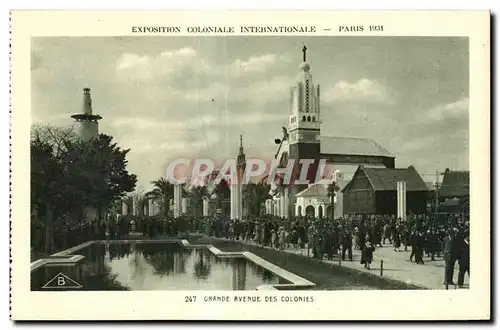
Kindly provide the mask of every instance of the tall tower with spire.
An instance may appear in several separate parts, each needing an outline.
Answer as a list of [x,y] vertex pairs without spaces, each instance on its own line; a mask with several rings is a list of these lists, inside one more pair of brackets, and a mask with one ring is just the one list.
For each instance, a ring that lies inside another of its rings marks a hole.
[[[301,169],[298,163],[300,159],[312,159],[316,161],[309,168],[307,178],[312,184],[314,182],[320,157],[320,138],[321,128],[320,105],[320,86],[313,83],[313,78],[310,71],[310,65],[307,61],[307,47],[304,45],[302,49],[302,61],[299,66],[299,71],[297,75],[296,81],[290,90],[288,129],[289,135],[289,159],[295,159],[296,165],[294,173],[299,174]],[[295,186],[293,195],[307,187],[307,185],[303,186]]]
[[246,156],[244,152],[242,135],[240,135],[240,143],[239,152],[237,156],[236,165],[236,180],[231,180],[231,219],[236,219],[241,220],[243,217],[243,186],[244,176],[246,165]]
[[77,125],[76,129],[78,134],[84,141],[88,141],[92,139],[97,137],[99,133],[98,128],[98,121],[103,118],[97,114],[93,114],[92,103],[90,91],[90,88],[83,88],[83,113],[72,115],[71,118],[75,119]]
[[246,165],[246,156],[244,152],[242,135],[240,133],[240,143],[239,152],[237,158],[237,168],[238,176],[241,175],[243,175]]
[[298,144],[298,143],[320,145],[320,126],[321,122],[320,117],[320,86],[313,83],[313,78],[310,72],[310,66],[306,56],[307,46],[302,47],[303,59],[299,66],[299,72],[297,76],[295,84],[290,89],[290,103],[288,129],[290,136],[289,144]]

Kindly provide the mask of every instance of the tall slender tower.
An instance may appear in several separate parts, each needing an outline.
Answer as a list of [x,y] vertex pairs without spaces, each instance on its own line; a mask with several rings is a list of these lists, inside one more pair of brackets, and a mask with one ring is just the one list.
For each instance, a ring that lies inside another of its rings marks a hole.
[[236,178],[232,178],[231,183],[231,219],[237,219],[241,220],[243,215],[243,202],[242,204],[243,186],[244,175],[246,164],[246,157],[244,151],[242,139],[242,135],[240,135],[240,143],[239,152],[237,156],[236,167]]
[[243,145],[242,135],[240,133],[240,143],[239,152],[237,158],[237,162],[238,188],[238,219],[242,220],[243,216],[243,186],[244,176],[246,165],[246,156],[244,152]]
[[83,113],[70,116],[76,121],[77,125],[77,133],[84,141],[88,141],[98,136],[98,122],[102,117],[93,113],[91,96],[90,92],[90,88],[83,88]]
[[[302,49],[302,61],[299,66],[299,72],[297,76],[295,84],[290,88],[290,106],[288,126],[289,138],[289,159],[295,159],[295,168],[294,173],[299,174],[302,167],[298,163],[300,159],[313,159],[315,162],[309,166],[307,178],[311,183],[314,182],[320,158],[320,131],[321,127],[320,108],[320,86],[314,84],[306,54],[307,48],[305,45]],[[293,187],[292,196],[307,187],[307,185],[297,185]]]

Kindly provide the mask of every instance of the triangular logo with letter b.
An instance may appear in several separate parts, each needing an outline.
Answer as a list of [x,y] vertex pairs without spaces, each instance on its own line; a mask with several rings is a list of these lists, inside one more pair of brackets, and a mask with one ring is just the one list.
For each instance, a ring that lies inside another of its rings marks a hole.
[[59,273],[42,287],[42,289],[79,289],[83,287],[83,286],[78,283],[67,276],[61,273]]

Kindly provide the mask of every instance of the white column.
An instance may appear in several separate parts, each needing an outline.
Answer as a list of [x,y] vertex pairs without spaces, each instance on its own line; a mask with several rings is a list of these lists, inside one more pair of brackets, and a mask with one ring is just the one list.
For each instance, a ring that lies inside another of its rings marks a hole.
[[336,218],[343,217],[343,193],[339,191],[337,193],[336,191],[335,206],[334,212]]
[[132,214],[133,216],[137,216],[138,214],[138,200],[137,196],[134,196],[132,202]]
[[127,216],[128,214],[128,206],[126,202],[124,201],[122,201],[122,214],[123,216]]
[[397,182],[397,217],[402,219],[402,220],[406,221],[406,182],[404,181],[401,181]]
[[236,205],[237,203],[236,198],[237,198],[236,194],[237,186],[233,183],[231,183],[230,186],[230,219],[235,219],[236,217]]
[[148,216],[152,216],[154,215],[153,210],[153,201],[150,197],[148,200]]
[[289,189],[286,187],[285,187],[282,193],[281,200],[281,211],[282,215],[280,215],[286,219],[288,219],[289,215],[290,200],[289,195]]
[[204,198],[203,199],[203,216],[205,217],[209,215],[209,203],[208,199]]
[[334,173],[334,180],[336,184],[340,189],[336,192],[336,196],[334,213],[336,218],[341,217],[343,217],[343,194],[341,191],[342,188],[345,187],[344,176],[342,172],[338,170],[337,169]]
[[156,199],[154,203],[155,207],[155,215],[160,215],[161,209],[161,199]]
[[182,207],[182,185],[174,185],[174,217],[177,218],[181,215]]
[[271,209],[270,204],[271,200],[270,199],[266,199],[268,200],[265,200],[265,214],[271,214]]
[[182,214],[187,214],[188,212],[188,199],[186,198],[182,198],[181,202],[182,204]]
[[403,220],[406,221],[407,219],[407,186],[405,181],[403,185],[404,186],[403,193],[403,205],[404,210],[403,215],[404,215]]
[[238,180],[237,197],[237,218],[238,220],[242,220],[243,216],[243,197],[242,199],[243,191],[243,185],[241,184],[241,180]]

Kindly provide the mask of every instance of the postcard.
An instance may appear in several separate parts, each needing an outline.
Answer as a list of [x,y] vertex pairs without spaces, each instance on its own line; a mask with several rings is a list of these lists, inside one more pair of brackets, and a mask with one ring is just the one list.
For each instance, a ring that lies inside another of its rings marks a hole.
[[490,12],[479,11],[11,11],[11,318],[17,320],[490,320]]

